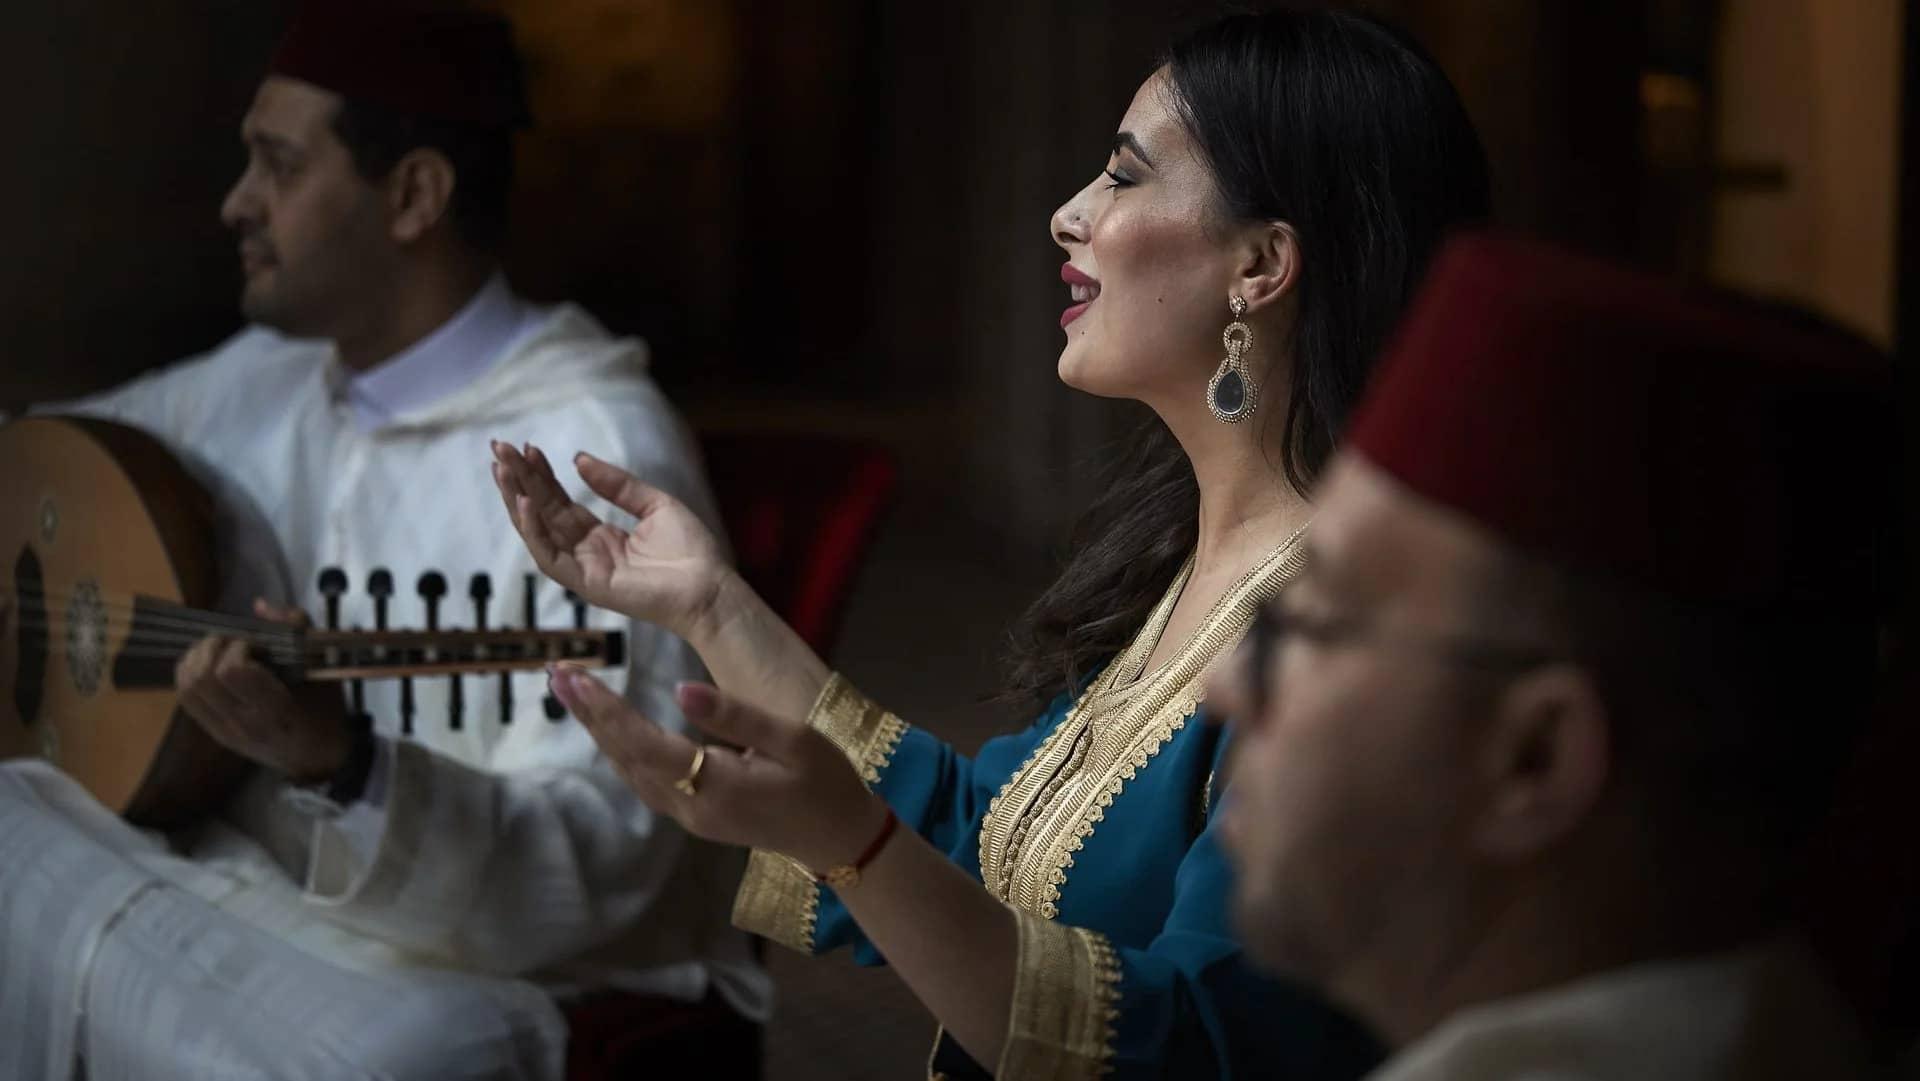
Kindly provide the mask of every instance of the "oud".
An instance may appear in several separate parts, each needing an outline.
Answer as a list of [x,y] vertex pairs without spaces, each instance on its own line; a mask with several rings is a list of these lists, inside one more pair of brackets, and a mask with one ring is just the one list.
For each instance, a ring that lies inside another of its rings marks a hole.
[[[475,576],[476,630],[441,630],[432,607],[426,630],[304,629],[207,610],[218,587],[211,498],[155,439],[125,426],[89,419],[35,417],[0,426],[0,586],[13,600],[0,631],[0,758],[38,755],[72,776],[105,806],[144,826],[182,825],[216,808],[250,766],[206,736],[179,708],[172,677],[178,658],[207,634],[246,639],[260,658],[288,682],[455,676],[467,674],[537,669],[556,662],[593,666],[621,664],[624,645],[619,632],[484,628],[484,576]],[[321,577],[331,613],[345,577],[332,570]]]

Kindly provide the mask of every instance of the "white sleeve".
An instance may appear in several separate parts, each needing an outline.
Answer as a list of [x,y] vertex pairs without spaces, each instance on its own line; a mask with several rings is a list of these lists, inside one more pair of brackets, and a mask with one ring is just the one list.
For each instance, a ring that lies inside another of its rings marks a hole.
[[178,408],[182,395],[175,393],[184,364],[148,373],[117,387],[78,399],[36,404],[30,409],[30,413],[84,416],[120,422],[169,440],[178,439],[187,425]]
[[[314,793],[322,801],[319,805],[309,804],[320,817],[331,816],[333,832],[345,847],[353,866],[363,868],[371,864],[377,852],[386,823],[385,802],[396,753],[392,739],[375,736],[374,754],[360,799],[347,806],[336,810],[325,805],[325,795]],[[308,888],[313,889],[314,864],[310,860],[308,868]]]
[[271,333],[254,327],[240,332],[210,352],[191,357],[142,375],[119,386],[77,399],[35,404],[30,413],[85,416],[114,421],[138,428],[172,444],[194,445],[200,434],[202,406],[210,402],[203,385],[210,368],[232,352],[255,350]]

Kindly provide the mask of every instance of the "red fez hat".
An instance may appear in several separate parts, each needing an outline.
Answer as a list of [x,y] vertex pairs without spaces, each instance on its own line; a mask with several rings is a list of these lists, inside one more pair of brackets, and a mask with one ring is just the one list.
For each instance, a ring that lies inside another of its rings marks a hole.
[[1678,285],[1515,238],[1477,233],[1456,238],[1437,257],[1350,426],[1346,444],[1420,496],[1464,515],[1520,549],[1569,568],[1630,580],[1673,598],[1731,611],[1862,616],[1876,603],[1875,551],[1892,492],[1891,371],[1883,354],[1850,335],[1760,303]]
[[273,73],[307,82],[345,97],[409,115],[480,127],[523,127],[531,122],[521,67],[509,24],[499,16],[459,7],[392,0],[309,0],[297,13],[269,68]]

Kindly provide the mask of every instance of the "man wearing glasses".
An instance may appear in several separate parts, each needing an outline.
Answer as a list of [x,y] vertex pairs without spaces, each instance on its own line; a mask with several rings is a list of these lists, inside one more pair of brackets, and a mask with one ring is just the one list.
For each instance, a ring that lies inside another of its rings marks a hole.
[[1828,329],[1503,238],[1462,239],[1438,262],[1321,492],[1307,572],[1262,618],[1211,700],[1239,726],[1238,762],[1223,802],[1241,878],[1236,905],[1250,948],[1272,966],[1325,988],[1401,1049],[1378,1079],[1861,1077],[1869,1071],[1855,1021],[1782,929],[1796,859],[1852,752],[1875,686],[1876,514],[1887,502],[1886,363],[1876,352]]

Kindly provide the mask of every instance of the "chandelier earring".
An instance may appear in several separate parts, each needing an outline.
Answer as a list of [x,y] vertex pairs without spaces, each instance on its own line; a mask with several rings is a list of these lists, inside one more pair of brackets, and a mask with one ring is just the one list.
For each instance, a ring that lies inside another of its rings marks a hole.
[[1252,415],[1257,407],[1259,387],[1247,367],[1246,355],[1253,343],[1252,329],[1243,319],[1248,305],[1242,297],[1230,297],[1231,321],[1222,333],[1226,356],[1208,384],[1207,401],[1210,410],[1217,419],[1226,423],[1236,423]]

